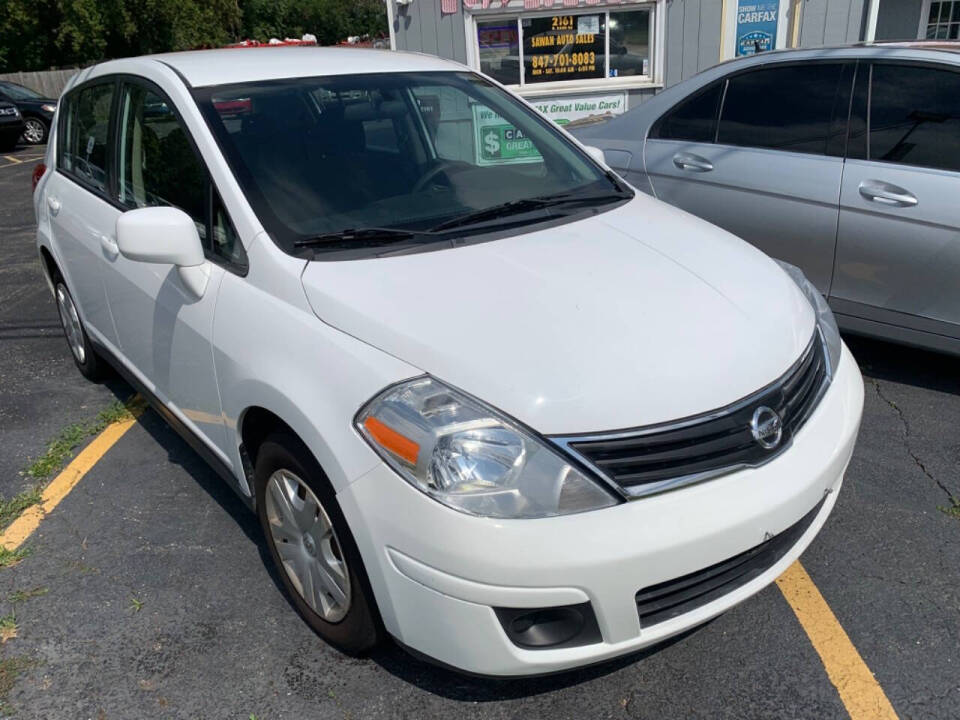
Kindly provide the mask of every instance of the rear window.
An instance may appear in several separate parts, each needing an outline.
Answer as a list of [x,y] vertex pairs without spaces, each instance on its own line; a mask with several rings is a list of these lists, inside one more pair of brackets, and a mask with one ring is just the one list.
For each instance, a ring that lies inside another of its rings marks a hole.
[[111,110],[115,85],[111,82],[85,87],[69,95],[63,115],[60,146],[59,168],[97,191],[105,192],[107,183],[108,136]]

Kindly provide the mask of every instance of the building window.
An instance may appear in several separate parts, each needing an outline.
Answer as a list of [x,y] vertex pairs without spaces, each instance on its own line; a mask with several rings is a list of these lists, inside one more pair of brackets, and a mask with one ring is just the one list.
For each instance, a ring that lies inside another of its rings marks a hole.
[[481,72],[506,85],[531,86],[543,83],[628,77],[650,79],[653,13],[650,7],[628,10],[583,12],[549,15],[535,14],[493,19],[477,19],[476,24],[477,56]]
[[926,23],[925,38],[930,39],[958,39],[960,35],[960,0],[948,0],[938,1],[930,1],[930,8]]

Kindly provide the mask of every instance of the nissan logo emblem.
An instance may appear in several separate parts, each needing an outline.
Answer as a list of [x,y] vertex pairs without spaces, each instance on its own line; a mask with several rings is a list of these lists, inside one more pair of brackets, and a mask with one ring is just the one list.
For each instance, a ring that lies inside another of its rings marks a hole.
[[782,424],[780,416],[773,410],[766,406],[759,406],[753,414],[750,425],[752,437],[763,448],[769,450],[778,446],[782,437]]

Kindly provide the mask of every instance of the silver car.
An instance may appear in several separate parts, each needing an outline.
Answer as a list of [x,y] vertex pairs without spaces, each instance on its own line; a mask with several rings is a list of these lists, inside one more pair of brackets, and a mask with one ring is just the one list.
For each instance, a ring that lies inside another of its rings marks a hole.
[[620,117],[572,131],[583,143],[603,149],[608,164],[642,190],[731,231],[775,257],[801,267],[827,299],[845,330],[960,354],[960,43],[918,42],[810,50],[777,51],[723,63],[665,91]]

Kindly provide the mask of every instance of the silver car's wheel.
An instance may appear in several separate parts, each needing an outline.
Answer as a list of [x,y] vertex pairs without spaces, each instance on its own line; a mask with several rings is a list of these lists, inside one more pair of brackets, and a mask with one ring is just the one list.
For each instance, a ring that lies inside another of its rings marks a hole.
[[22,135],[23,139],[28,143],[33,144],[41,144],[45,139],[47,130],[43,122],[35,118],[28,118],[24,120],[25,126]]
[[343,552],[327,512],[308,485],[294,473],[285,469],[278,469],[270,475],[265,492],[265,509],[270,532],[283,570],[298,593],[314,612],[328,622],[335,623],[343,619],[350,609],[351,597],[350,576]]
[[61,283],[56,286],[56,295],[57,305],[65,334],[70,348],[77,362],[82,366],[86,361],[86,350],[84,341],[82,325],[71,295],[65,286]]

